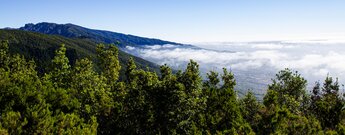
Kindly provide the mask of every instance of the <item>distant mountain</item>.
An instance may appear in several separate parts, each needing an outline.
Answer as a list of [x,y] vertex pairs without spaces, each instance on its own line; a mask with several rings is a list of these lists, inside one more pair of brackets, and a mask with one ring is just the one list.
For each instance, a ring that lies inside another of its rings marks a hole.
[[[40,73],[46,72],[46,67],[49,67],[54,56],[55,49],[58,49],[61,44],[65,44],[67,49],[66,54],[70,61],[70,65],[74,65],[76,59],[84,58],[86,57],[96,62],[96,47],[97,43],[92,40],[88,39],[67,38],[60,36],[43,34],[18,30],[0,30],[0,40],[9,40],[9,49],[12,54],[18,53],[25,56],[25,58],[30,60],[32,59],[36,61],[37,67]],[[119,50],[119,57],[120,63],[122,68],[120,72],[121,73],[120,77],[124,77],[124,72],[129,58],[133,57],[135,62],[139,68],[144,69],[148,68],[153,71],[158,72],[159,70],[159,66],[155,64],[140,58],[131,55]]]
[[140,37],[138,36],[130,35],[119,33],[108,31],[100,30],[96,30],[87,28],[72,24],[61,24],[42,22],[43,23],[31,24],[33,23],[27,24],[23,27],[19,28],[21,30],[36,32],[47,34],[55,35],[59,35],[70,38],[77,38],[90,39],[96,42],[101,43],[120,43],[120,46],[127,46],[127,45],[131,46],[152,45],[162,45],[166,44],[181,45],[181,44],[173,42],[165,41],[157,39]]

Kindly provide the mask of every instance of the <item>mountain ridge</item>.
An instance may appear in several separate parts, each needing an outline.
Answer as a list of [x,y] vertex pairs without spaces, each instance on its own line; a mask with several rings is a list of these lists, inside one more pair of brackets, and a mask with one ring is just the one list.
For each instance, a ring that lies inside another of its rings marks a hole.
[[37,24],[30,23],[26,24],[22,27],[19,28],[19,30],[29,31],[42,33],[45,34],[55,35],[59,35],[70,38],[85,38],[93,40],[98,43],[117,44],[121,47],[126,46],[133,46],[154,45],[162,45],[167,44],[180,45],[184,45],[182,44],[168,41],[152,38],[142,37],[129,34],[126,34],[115,32],[104,30],[98,30],[84,27],[70,23],[65,24],[61,24],[45,22],[35,23]]

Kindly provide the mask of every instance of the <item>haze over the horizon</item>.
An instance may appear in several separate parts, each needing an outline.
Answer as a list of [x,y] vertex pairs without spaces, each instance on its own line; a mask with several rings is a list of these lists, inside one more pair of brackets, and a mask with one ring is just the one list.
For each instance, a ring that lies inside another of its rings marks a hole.
[[101,1],[83,1],[79,0],[73,1],[62,0],[58,1],[46,1],[42,0],[28,1],[23,0],[13,1],[3,0],[0,6],[1,18],[0,28],[9,27],[17,28],[22,26],[27,23],[49,22],[60,23],[71,23],[95,29],[101,29],[141,36],[157,38],[178,42],[203,42],[226,41],[287,40],[329,39],[336,40],[344,40],[345,38],[345,10],[343,9],[345,1],[341,0],[331,0],[327,1],[323,0],[292,0],[286,1],[264,0],[257,1],[245,0],[220,0],[216,1],[200,0],[175,0],[167,1],[155,0],[145,1],[137,0],[115,1],[111,0]]

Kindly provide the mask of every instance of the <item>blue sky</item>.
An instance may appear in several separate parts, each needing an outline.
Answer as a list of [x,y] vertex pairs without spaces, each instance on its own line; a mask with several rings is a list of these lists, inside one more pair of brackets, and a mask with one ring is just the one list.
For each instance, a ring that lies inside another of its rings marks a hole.
[[72,23],[90,28],[107,30],[136,35],[157,38],[179,42],[206,42],[270,40],[338,39],[345,39],[345,0],[234,0],[120,0],[101,0],[97,1],[81,0],[58,0],[54,1],[42,0],[0,0],[0,27],[20,27],[27,23],[49,22],[62,23]]

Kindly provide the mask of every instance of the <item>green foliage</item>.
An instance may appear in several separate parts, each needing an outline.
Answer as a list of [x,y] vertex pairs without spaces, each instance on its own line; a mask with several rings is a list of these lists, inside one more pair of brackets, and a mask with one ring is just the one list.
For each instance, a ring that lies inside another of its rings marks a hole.
[[206,103],[207,107],[205,111],[206,127],[210,130],[206,131],[211,134],[221,133],[230,134],[248,134],[252,133],[250,125],[243,119],[240,108],[239,103],[237,100],[237,96],[234,90],[235,82],[233,74],[229,72],[224,68],[223,70],[223,74],[221,77],[223,82],[223,86],[217,87],[219,81],[218,78],[218,74],[214,72],[210,72],[208,75],[209,80],[204,83],[204,95],[207,96],[207,101]]
[[[276,74],[276,79],[273,79],[271,84],[268,87],[269,90],[271,90],[275,91],[277,95],[276,99],[278,100],[274,102],[269,103],[273,103],[277,102],[277,105],[282,106],[284,106],[290,109],[290,111],[297,113],[301,110],[303,98],[306,96],[306,88],[307,82],[298,72],[294,72],[289,69],[285,69]],[[266,96],[269,95],[268,93]]]
[[113,104],[110,91],[109,89],[102,78],[102,76],[99,76],[93,69],[93,65],[91,61],[87,59],[81,59],[83,60],[78,60],[72,74],[73,78],[71,80],[71,87],[73,90],[74,88],[76,93],[73,93],[80,103],[82,107],[80,107],[80,112],[83,114],[80,116],[84,116],[84,118],[88,118],[91,116],[105,114],[103,115],[109,114]]
[[177,94],[178,99],[177,103],[179,106],[178,110],[175,112],[176,116],[176,121],[177,125],[176,129],[176,133],[181,134],[191,134],[194,130],[198,130],[200,122],[197,121],[200,120],[199,116],[201,112],[205,106],[205,101],[206,101],[204,97],[202,97],[202,83],[199,71],[199,66],[195,61],[191,60],[188,64],[186,69],[182,74],[182,75],[177,78],[180,83],[179,87],[178,96]]
[[321,89],[320,85],[317,81],[315,88],[314,86],[312,97],[311,95],[311,101],[310,112],[320,121],[322,126],[324,129],[328,129],[335,130],[337,126],[341,121],[344,117],[343,111],[344,105],[344,101],[343,96],[339,96],[339,88],[338,79],[334,83],[332,77],[327,76]]
[[[339,91],[339,83],[330,77],[326,78],[322,88],[318,82],[310,95],[306,93],[306,82],[301,75],[288,69],[280,71],[269,86],[263,102],[259,102],[252,92],[247,93],[243,98],[239,99],[235,90],[236,81],[234,75],[225,68],[221,75],[212,71],[207,74],[208,79],[203,81],[199,72],[199,65],[191,60],[185,70],[174,74],[169,66],[163,64],[160,68],[161,74],[142,69],[137,66],[134,58],[129,58],[127,66],[121,66],[119,51],[115,46],[98,45],[96,50],[98,58],[96,66],[93,64],[93,60],[86,58],[76,60],[72,66],[67,55],[67,48],[63,45],[55,51],[55,56],[51,61],[51,66],[44,75],[40,76],[34,61],[28,61],[21,55],[12,55],[8,49],[8,42],[2,41],[0,45],[0,102],[0,134],[308,134],[345,134],[344,100]],[[125,67],[123,79],[121,81],[121,67]]]
[[260,127],[259,123],[262,118],[261,119],[260,111],[263,107],[257,100],[253,93],[252,92],[248,92],[245,96],[245,97],[240,100],[241,113],[243,117],[250,125],[255,132],[258,132]]
[[26,125],[27,124],[27,120],[24,118],[22,118],[21,114],[18,112],[17,112],[10,111],[5,113],[1,116],[1,127],[8,130],[5,132],[8,132],[10,134],[20,134],[24,131],[22,131],[22,127]]
[[304,101],[311,99],[306,97],[308,96],[305,91],[306,89],[306,81],[298,72],[294,72],[289,69],[286,69],[281,71],[276,75],[276,79],[272,79],[273,83],[268,86],[269,89],[265,95],[263,104],[265,105],[265,108],[259,112],[261,115],[261,119],[259,125],[263,125],[257,129],[258,133],[263,134],[317,134],[322,133],[320,122],[312,116],[308,115],[308,113],[305,113],[305,108],[308,108],[309,104],[306,104],[310,101]]
[[90,122],[86,122],[77,115],[73,114],[63,114],[63,113],[57,116],[56,125],[54,131],[57,134],[96,134],[97,132],[97,125],[96,118],[94,117],[91,118]]
[[[98,59],[100,62],[100,64],[99,64],[103,74],[102,75],[106,78],[108,83],[114,83],[118,80],[119,76],[119,72],[121,68],[118,58],[118,47],[117,49],[114,45],[110,46],[109,47],[109,48],[105,50],[105,46],[101,44],[102,45],[98,45],[97,48]],[[114,84],[109,84],[112,85]]]
[[8,41],[1,41],[0,46],[0,66],[3,67],[7,67],[9,63],[8,50],[9,46],[8,45]]
[[69,85],[70,79],[70,67],[68,58],[66,56],[66,49],[64,44],[62,44],[60,48],[55,52],[56,55],[52,61],[53,65],[53,69],[50,73],[52,74],[50,75],[55,87],[60,87],[67,88],[67,85]]
[[157,124],[154,124],[159,128],[159,132],[163,134],[174,133],[178,132],[176,130],[178,123],[179,123],[184,119],[176,119],[181,117],[180,109],[181,110],[182,110],[181,103],[180,105],[180,100],[184,99],[185,97],[183,84],[182,83],[178,81],[177,76],[173,74],[171,68],[166,65],[162,65],[164,66],[161,66],[161,71],[162,75],[160,78],[160,84],[158,88],[154,92],[155,97],[153,101],[155,114],[155,120]]
[[271,128],[273,129],[271,133],[278,134],[317,134],[321,132],[321,127],[319,123],[314,119],[309,120],[305,117],[297,115],[292,114],[287,108],[281,108],[283,109],[278,109],[271,119]]
[[[97,52],[95,48],[99,42],[94,42],[93,40],[82,38],[65,38],[61,36],[40,34],[41,33],[30,32],[18,30],[0,30],[0,40],[5,40],[1,42],[8,42],[8,46],[9,50],[6,52],[14,54],[18,53],[22,55],[29,60],[34,60],[37,65],[37,70],[40,76],[47,72],[53,67],[51,62],[55,55],[55,51],[58,49],[61,44],[65,44],[66,50],[66,57],[68,57],[70,66],[74,66],[77,59],[86,58],[93,61],[93,63],[97,63],[95,66],[96,71],[99,72],[100,68],[98,64],[97,56]],[[120,63],[121,67],[125,67],[128,60],[132,57],[139,69],[146,69],[148,66],[152,71],[159,72],[159,66],[151,62],[145,60],[141,58],[133,56],[122,51],[118,49],[118,59]],[[125,68],[120,69],[120,79],[124,81],[125,72]],[[105,45],[107,49],[109,45]]]

